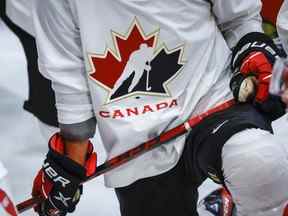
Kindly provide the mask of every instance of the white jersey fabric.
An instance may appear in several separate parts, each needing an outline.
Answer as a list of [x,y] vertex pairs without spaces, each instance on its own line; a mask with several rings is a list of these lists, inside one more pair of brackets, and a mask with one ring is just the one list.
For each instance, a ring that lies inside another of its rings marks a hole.
[[[288,209],[288,196],[287,192],[288,170],[288,162],[287,158],[288,148],[287,144],[269,132],[259,129],[254,128],[242,131],[232,136],[225,144],[222,150],[222,158],[225,181],[225,185],[229,190],[233,197],[233,201],[236,205],[236,209],[232,216],[287,216],[288,211],[284,215],[284,208]],[[215,214],[208,211],[203,201],[199,201],[198,210],[199,215],[211,216]],[[218,208],[210,203],[211,208]],[[214,191],[219,188],[213,188]]]
[[[96,116],[100,133],[109,158],[119,154],[185,121],[190,117],[204,112],[220,103],[232,98],[229,88],[230,72],[230,50],[242,36],[251,31],[261,31],[261,19],[259,15],[261,4],[260,0],[249,1],[235,0],[180,0],[159,0],[155,1],[145,0],[101,0],[69,1],[41,0],[36,3],[34,22],[39,54],[39,65],[41,73],[52,81],[56,96],[59,122],[65,124],[79,123]],[[106,186],[121,187],[132,183],[138,179],[163,173],[170,169],[177,163],[184,146],[185,136],[182,136],[110,172],[105,175]]]
[[27,32],[32,35],[34,35],[33,21],[32,16],[32,9],[35,0],[6,0],[6,8],[7,16],[15,23],[20,27]]
[[287,184],[288,176],[287,144],[279,139],[275,136],[267,131],[259,129],[247,129],[232,136],[225,144],[222,150],[222,158],[225,181],[226,185],[231,193],[237,208],[237,216],[285,216],[288,214],[283,214],[285,208],[288,204]]
[[284,0],[279,12],[277,19],[277,31],[282,42],[282,44],[286,53],[288,53],[288,1],[286,0]]

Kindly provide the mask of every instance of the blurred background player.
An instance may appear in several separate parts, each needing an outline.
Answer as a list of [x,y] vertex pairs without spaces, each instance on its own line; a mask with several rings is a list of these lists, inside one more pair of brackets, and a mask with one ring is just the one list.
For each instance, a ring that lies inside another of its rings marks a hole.
[[12,197],[9,186],[8,187],[7,171],[4,167],[0,160],[0,215],[3,216],[17,216],[17,212],[13,202]]
[[[10,184],[15,200],[19,202],[25,199],[30,193],[30,185],[33,178],[43,156],[43,153],[47,151],[47,145],[41,145],[47,143],[50,136],[58,130],[57,117],[54,102],[54,93],[51,89],[50,81],[44,78],[38,71],[37,52],[33,35],[33,25],[31,15],[34,0],[9,0],[5,1],[0,0],[0,10],[1,14],[0,23],[0,61],[1,75],[5,78],[0,80],[0,127],[1,147],[6,149],[0,151],[0,158],[9,170]],[[88,186],[89,190],[104,190],[106,196],[105,201],[96,206],[101,215],[118,215],[114,213],[117,205],[116,198],[113,192],[108,190],[100,183],[103,179],[99,178],[93,186]],[[92,206],[95,197],[92,192],[82,204],[88,208],[83,208],[77,215],[89,215],[92,210],[88,207]],[[22,110],[23,101],[27,99],[24,106],[26,111]],[[98,143],[100,143],[100,137],[95,137]],[[98,152],[104,151],[100,145]],[[104,160],[105,154],[102,154]]]
[[23,107],[25,110],[33,114],[39,121],[40,129],[45,139],[47,139],[56,131],[58,126],[57,115],[55,105],[55,98],[54,93],[51,87],[51,81],[43,77],[39,72],[37,59],[38,57],[35,39],[33,35],[34,34],[32,18],[32,8],[35,0],[2,0],[0,9],[1,11],[1,17],[4,22],[9,28],[18,38],[23,48],[26,59],[29,85],[29,90],[28,99],[24,102]]
[[[283,46],[283,47],[287,54],[288,52],[288,1],[286,0],[284,0],[277,17],[277,30]],[[286,91],[282,96],[282,100],[286,103],[288,103],[288,91]],[[285,79],[287,88],[288,88],[288,77],[286,76],[283,78]]]
[[284,0],[283,4],[280,10],[279,14],[277,18],[277,30],[281,39],[284,48],[287,53],[288,51],[288,1],[286,0]]
[[[287,48],[288,42],[288,0],[273,0],[275,1],[267,0],[262,0],[262,9],[261,13],[263,20],[263,29],[267,35],[271,37],[277,45],[282,54],[282,57],[286,57]],[[224,216],[236,215],[235,205],[233,203],[231,195],[225,188],[220,187],[220,188],[214,190],[208,195],[199,202],[199,212],[204,215],[219,216]],[[282,96],[282,101],[288,105],[288,78],[286,82],[287,89]],[[288,215],[288,210],[286,214]]]
[[[198,211],[200,216],[237,216],[237,212],[235,204],[233,203],[233,199],[231,195],[227,189],[223,187],[219,186],[220,187],[213,190],[210,193],[198,202]],[[288,72],[284,78],[285,83],[286,87],[286,91],[282,94],[282,100],[287,106],[288,108]],[[288,205],[284,211],[284,212],[282,216],[288,216]]]
[[[27,70],[29,91],[28,98],[23,105],[23,109],[34,115],[38,120],[41,133],[46,141],[56,131],[58,126],[55,104],[54,93],[52,90],[50,81],[46,79],[39,73],[37,59],[37,51],[34,37],[33,36],[33,26],[31,12],[32,14],[32,5],[34,1],[10,0],[0,0],[0,18],[19,40],[22,46],[25,55]],[[0,161],[0,216],[16,216],[16,211],[11,199],[12,197],[8,185],[7,176],[7,171]],[[19,71],[19,73],[24,73],[27,71]],[[3,143],[1,148],[5,148]],[[12,79],[10,83],[13,83]],[[9,143],[5,144],[9,146]]]

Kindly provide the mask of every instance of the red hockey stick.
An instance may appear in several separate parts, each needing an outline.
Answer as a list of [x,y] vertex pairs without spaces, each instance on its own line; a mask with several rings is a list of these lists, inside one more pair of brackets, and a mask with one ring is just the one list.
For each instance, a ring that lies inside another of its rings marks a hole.
[[[199,115],[191,118],[186,122],[163,133],[158,136],[139,145],[111,159],[107,161],[101,165],[96,168],[97,171],[90,177],[85,180],[82,184],[93,179],[98,176],[109,171],[110,170],[115,168],[139,156],[144,153],[153,149],[175,138],[184,134],[190,130],[197,124],[201,121],[206,117],[216,112],[222,111],[234,105],[234,100],[230,100],[222,104],[211,109],[206,112]],[[27,200],[17,205],[17,209],[19,213],[21,213],[31,208],[40,203],[44,200],[43,197],[35,197]]]

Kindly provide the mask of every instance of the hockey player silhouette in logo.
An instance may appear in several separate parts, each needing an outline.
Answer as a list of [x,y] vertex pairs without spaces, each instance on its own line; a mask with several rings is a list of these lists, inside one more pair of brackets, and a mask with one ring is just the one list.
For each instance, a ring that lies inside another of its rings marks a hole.
[[147,74],[146,81],[146,91],[148,91],[152,89],[149,85],[149,73],[151,69],[150,63],[153,57],[153,48],[149,47],[148,46],[148,45],[144,43],[140,45],[139,49],[131,53],[131,54],[122,74],[116,82],[113,88],[111,95],[114,95],[115,93],[124,82],[126,80],[134,73],[134,76],[128,89],[128,93],[130,93],[138,83],[146,70]]

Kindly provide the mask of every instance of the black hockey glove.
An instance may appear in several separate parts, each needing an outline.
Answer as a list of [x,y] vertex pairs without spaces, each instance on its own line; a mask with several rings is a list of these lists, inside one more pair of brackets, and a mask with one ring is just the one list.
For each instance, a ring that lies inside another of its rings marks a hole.
[[232,61],[232,66],[233,76],[230,83],[230,87],[233,93],[235,99],[239,102],[251,102],[270,120],[274,120],[285,114],[285,106],[280,97],[269,95],[269,86],[272,74],[273,65],[279,53],[277,47],[269,37],[262,33],[256,32],[248,34],[241,39],[233,50]]
[[80,199],[82,192],[82,187],[80,183],[85,180],[87,176],[89,176],[95,172],[96,164],[96,153],[93,153],[93,147],[91,143],[89,145],[89,149],[85,166],[85,168],[64,155],[64,145],[61,137],[59,134],[55,134],[50,140],[49,145],[49,151],[43,165],[42,169],[38,173],[34,181],[32,193],[32,197],[43,197],[46,201],[35,207],[35,211],[41,216],[64,216],[68,213],[73,212]]

